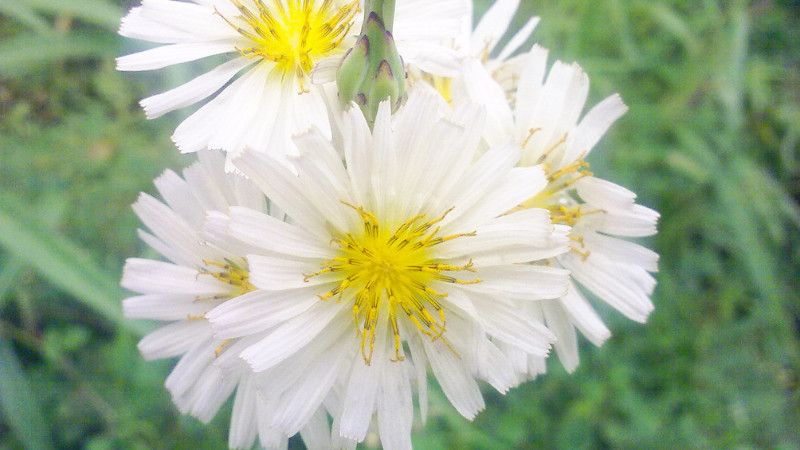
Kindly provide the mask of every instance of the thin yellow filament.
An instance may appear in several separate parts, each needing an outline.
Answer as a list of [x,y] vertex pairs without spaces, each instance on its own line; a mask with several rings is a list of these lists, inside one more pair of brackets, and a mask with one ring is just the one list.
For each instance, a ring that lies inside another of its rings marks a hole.
[[398,318],[400,310],[419,331],[434,340],[440,339],[452,350],[451,346],[443,338],[446,328],[446,314],[439,299],[448,296],[433,286],[437,282],[460,284],[472,284],[481,282],[479,278],[461,279],[443,272],[475,272],[472,260],[463,265],[444,264],[432,258],[430,250],[433,246],[461,237],[475,236],[475,232],[438,236],[439,224],[453,208],[431,220],[424,221],[424,214],[412,217],[393,229],[382,225],[376,216],[362,207],[342,202],[357,213],[363,224],[363,229],[332,240],[331,243],[339,247],[341,255],[323,263],[320,270],[311,274],[304,274],[305,280],[327,273],[341,273],[342,277],[336,286],[324,294],[318,295],[321,300],[342,299],[345,292],[352,292],[352,310],[355,327],[360,338],[361,353],[366,365],[370,364],[374,349],[378,317],[382,310],[387,314],[393,337],[394,353],[393,361],[403,361],[403,346]]

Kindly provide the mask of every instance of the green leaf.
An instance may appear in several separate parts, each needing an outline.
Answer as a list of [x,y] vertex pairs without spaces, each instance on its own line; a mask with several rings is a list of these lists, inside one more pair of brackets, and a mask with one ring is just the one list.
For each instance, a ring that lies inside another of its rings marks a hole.
[[42,414],[36,401],[36,396],[27,380],[18,360],[7,340],[0,336],[0,407],[7,423],[19,441],[25,448],[35,450],[53,448]]
[[35,31],[41,33],[51,33],[52,30],[49,24],[41,17],[35,13],[32,8],[22,3],[14,2],[0,2],[0,14],[8,16],[22,23],[31,28]]
[[69,58],[84,57],[96,57],[101,56],[112,57],[118,53],[117,41],[112,38],[101,36],[73,35],[63,36],[23,34],[0,43],[0,76],[19,76],[39,67]]
[[88,307],[118,326],[141,334],[146,329],[142,323],[124,320],[119,302],[125,295],[119,285],[116,277],[111,277],[97,266],[84,250],[73,243],[63,235],[42,228],[37,224],[22,220],[11,214],[10,209],[4,202],[0,202],[0,246],[19,260],[26,262],[51,283],[69,293]]
[[87,22],[102,26],[112,31],[116,31],[119,26],[123,11],[119,6],[103,0],[22,0],[22,2],[34,8],[48,13],[69,15]]

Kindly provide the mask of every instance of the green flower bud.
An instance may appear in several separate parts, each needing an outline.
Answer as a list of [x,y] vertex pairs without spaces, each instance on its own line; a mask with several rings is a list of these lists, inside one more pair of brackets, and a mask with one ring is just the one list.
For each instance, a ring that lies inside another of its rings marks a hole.
[[354,48],[348,52],[338,70],[337,78],[340,100],[345,104],[355,102],[361,109],[369,122],[373,123],[380,103],[388,99],[394,112],[399,106],[405,93],[405,73],[402,60],[397,50],[391,33],[387,28],[382,17],[392,19],[394,12],[394,1],[373,1],[368,3],[365,9],[365,20],[362,26],[361,35]]

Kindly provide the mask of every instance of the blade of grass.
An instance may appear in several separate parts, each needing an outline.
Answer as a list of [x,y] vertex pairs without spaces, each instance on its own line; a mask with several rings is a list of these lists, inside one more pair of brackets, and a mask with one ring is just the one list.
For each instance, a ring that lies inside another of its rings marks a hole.
[[22,263],[15,259],[5,258],[2,265],[0,267],[0,308],[2,308],[6,301],[7,296],[19,278],[25,266]]
[[49,281],[70,294],[88,307],[118,326],[140,334],[146,330],[143,324],[124,320],[119,301],[126,295],[118,284],[116,277],[111,277],[97,266],[84,251],[61,234],[46,230],[31,222],[18,219],[10,213],[11,209],[0,201],[0,245],[9,253],[18,259],[28,264]]
[[7,340],[0,335],[0,409],[12,431],[19,441],[25,448],[33,450],[53,448],[44,420],[30,385],[27,380],[18,360]]
[[99,0],[22,0],[22,2],[34,8],[44,12],[56,14],[66,14],[90,23],[104,27],[111,31],[115,31],[118,29],[123,10],[118,6],[107,1]]
[[39,33],[52,33],[52,29],[48,23],[31,8],[25,4],[14,2],[0,2],[0,14],[10,17],[24,24]]
[[118,53],[116,40],[107,36],[69,35],[65,36],[22,34],[0,43],[0,76],[19,76],[39,67],[69,58],[101,56],[113,56]]

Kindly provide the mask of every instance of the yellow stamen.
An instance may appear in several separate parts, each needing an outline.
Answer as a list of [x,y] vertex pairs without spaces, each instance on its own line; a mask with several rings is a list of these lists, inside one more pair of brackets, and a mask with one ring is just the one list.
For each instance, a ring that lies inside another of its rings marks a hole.
[[439,225],[451,211],[452,207],[433,220],[424,221],[424,215],[415,216],[395,227],[388,227],[380,223],[377,217],[360,206],[342,202],[356,213],[364,225],[357,233],[350,233],[330,241],[340,249],[340,255],[324,263],[318,272],[304,276],[305,282],[316,276],[333,272],[342,273],[339,284],[326,293],[319,296],[322,301],[337,297],[341,300],[344,292],[349,291],[354,294],[346,296],[353,299],[353,317],[361,343],[361,352],[365,363],[369,365],[373,355],[379,314],[388,314],[394,345],[394,362],[403,360],[398,311],[402,310],[418,330],[433,340],[441,339],[446,330],[446,319],[444,310],[438,299],[447,297],[447,293],[440,290],[436,283],[470,284],[479,283],[481,279],[459,279],[444,272],[475,272],[472,260],[463,265],[447,264],[433,259],[430,249],[440,243],[461,237],[475,236],[475,232],[439,236]]
[[[240,264],[226,258],[224,263],[210,260],[202,260],[206,266],[198,269],[199,274],[204,275],[208,275],[224,283],[231,285],[235,290],[226,296],[229,298],[239,296],[256,289],[249,281],[249,273],[246,261]],[[218,295],[214,298],[227,298],[224,296]]]
[[242,36],[251,42],[253,46],[236,49],[244,56],[250,58],[258,58],[275,62],[283,77],[292,76],[297,78],[302,92],[307,92],[306,80],[314,66],[319,60],[334,53],[348,34],[358,9],[358,1],[349,2],[340,8],[335,9],[333,0],[315,1],[311,0],[254,0],[255,11],[238,0],[230,0],[241,14],[230,19],[215,11]]

